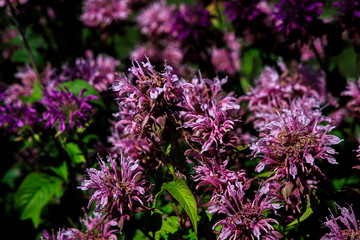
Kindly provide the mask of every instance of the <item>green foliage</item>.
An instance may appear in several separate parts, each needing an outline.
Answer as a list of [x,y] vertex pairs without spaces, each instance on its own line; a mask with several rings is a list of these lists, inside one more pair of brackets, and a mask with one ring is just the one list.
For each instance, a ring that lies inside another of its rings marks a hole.
[[311,203],[308,201],[307,203],[306,210],[299,219],[300,220],[295,220],[286,226],[290,226],[300,223],[298,222],[302,222],[308,218],[313,212],[312,208],[311,207]]
[[56,177],[51,176],[43,173],[30,173],[24,180],[20,186],[16,194],[15,199],[15,208],[21,212],[21,220],[31,219],[35,227],[37,228],[40,222],[40,217],[42,210],[48,203],[53,197],[61,197],[63,193],[62,186],[62,180]]
[[196,201],[192,193],[184,181],[174,176],[174,180],[172,182],[164,183],[162,187],[164,189],[168,191],[181,205],[184,209],[188,215],[194,228],[195,233],[197,233],[197,208]]
[[67,165],[65,161],[63,161],[61,165],[58,167],[50,167],[50,168],[53,172],[59,176],[67,182],[68,180],[68,170]]
[[167,240],[168,239],[170,234],[174,234],[179,228],[179,217],[175,216],[170,216],[163,219],[162,220],[162,225],[161,229],[157,232],[156,231],[155,238],[156,240],[163,239]]
[[85,163],[86,161],[86,159],[83,153],[80,148],[76,143],[72,142],[69,142],[65,144],[65,149],[72,161],[77,164],[81,163]]

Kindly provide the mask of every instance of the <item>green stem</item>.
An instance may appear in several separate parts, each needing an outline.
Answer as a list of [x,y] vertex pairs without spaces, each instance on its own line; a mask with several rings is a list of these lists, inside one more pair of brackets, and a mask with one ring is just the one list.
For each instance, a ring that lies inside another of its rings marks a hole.
[[24,32],[19,23],[16,17],[16,11],[12,4],[11,5],[10,0],[6,0],[8,6],[9,6],[12,19],[14,22],[20,34],[24,44],[26,50],[29,56],[31,65],[32,65],[34,71],[36,76],[36,80],[39,85],[42,86],[41,81],[41,79],[39,71],[37,67],[35,59],[33,55],[30,47]]

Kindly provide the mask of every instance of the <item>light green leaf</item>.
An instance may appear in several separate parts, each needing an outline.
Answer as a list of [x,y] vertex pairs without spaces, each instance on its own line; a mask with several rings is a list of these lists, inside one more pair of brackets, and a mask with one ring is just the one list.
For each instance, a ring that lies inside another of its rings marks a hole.
[[99,100],[91,100],[90,102],[97,104],[104,108],[106,108],[104,103],[102,100],[100,95],[96,89],[86,81],[80,79],[76,79],[73,81],[65,82],[60,84],[59,87],[60,88],[64,90],[66,86],[72,94],[73,93],[76,96],[78,96],[80,92],[84,89],[88,89],[83,93],[83,98],[89,95],[93,95],[97,96]]
[[157,232],[156,231],[155,238],[156,240],[163,239],[167,240],[170,234],[173,234],[178,230],[179,226],[179,217],[175,216],[170,216],[163,219],[162,220],[162,225],[161,229]]
[[308,200],[307,204],[307,208],[303,215],[300,217],[299,222],[297,219],[292,222],[286,226],[291,226],[299,223],[300,222],[301,222],[308,218],[313,212],[313,210],[311,208],[311,204]]
[[31,219],[36,229],[38,227],[40,220],[41,211],[54,196],[60,196],[64,193],[61,188],[62,186],[62,180],[56,177],[54,177],[41,173],[32,173],[26,177],[20,186],[16,194],[15,199],[15,208],[21,211],[21,220]]
[[78,163],[85,163],[86,161],[85,157],[79,146],[75,143],[73,142],[69,142],[65,144],[66,149],[65,149],[72,160],[73,162]]
[[162,187],[162,188],[166,190],[179,202],[186,212],[190,219],[192,223],[195,232],[197,235],[197,208],[196,201],[192,193],[184,181],[174,176],[174,180],[172,182],[164,183]]

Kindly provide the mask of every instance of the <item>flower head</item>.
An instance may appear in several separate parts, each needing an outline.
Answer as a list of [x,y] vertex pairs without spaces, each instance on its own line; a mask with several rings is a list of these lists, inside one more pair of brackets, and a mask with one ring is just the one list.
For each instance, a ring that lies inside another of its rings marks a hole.
[[99,26],[99,25],[103,27],[109,25],[113,22],[126,19],[131,11],[129,7],[130,0],[105,0],[107,1],[99,0],[84,0],[83,7],[83,14],[81,15],[81,19],[85,25],[92,27]]
[[89,103],[90,100],[98,99],[98,97],[94,95],[88,95],[83,98],[83,95],[86,90],[84,88],[76,97],[66,86],[65,89],[55,90],[57,89],[49,89],[44,92],[43,99],[39,101],[45,106],[47,110],[43,115],[43,118],[46,122],[45,127],[53,126],[59,129],[59,131],[65,131],[67,124],[72,130],[74,127],[78,127],[82,128],[84,122],[88,121],[89,115],[93,112],[93,108]]
[[120,64],[120,61],[113,58],[109,56],[100,55],[99,54],[95,60],[92,51],[86,51],[86,59],[81,58],[77,58],[74,69],[68,66],[63,67],[62,78],[68,80],[72,80],[78,78],[82,79],[89,82],[98,92],[108,91],[111,86],[115,80],[115,71],[116,67]]
[[[321,239],[322,240],[343,240],[360,239],[360,231],[359,227],[360,221],[356,219],[352,206],[348,209],[347,208],[338,206],[339,211],[341,212],[341,216],[335,217],[330,211],[331,215],[330,219],[326,218],[326,222],[324,222],[324,225],[330,229],[330,232],[325,234]],[[343,223],[340,226],[339,223]],[[345,226],[345,228],[343,227],[341,226]]]
[[358,83],[352,82],[348,82],[346,89],[346,90],[341,93],[341,95],[345,96],[349,96],[352,98],[351,99],[347,104],[347,108],[354,117],[360,118],[360,77],[357,82]]
[[276,23],[278,31],[282,31],[287,37],[290,41],[295,41],[298,39],[305,41],[311,36],[317,32],[320,22],[319,17],[322,13],[323,9],[323,0],[282,0],[277,4],[275,6],[275,13]]
[[342,142],[336,135],[330,135],[329,133],[334,127],[329,124],[322,124],[331,121],[322,116],[319,110],[307,111],[300,105],[292,105],[291,109],[284,109],[279,113],[279,119],[272,122],[266,126],[270,129],[270,134],[260,133],[261,139],[251,146],[254,156],[261,154],[261,160],[255,170],[260,173],[267,165],[270,171],[275,171],[275,175],[279,179],[287,179],[308,178],[316,173],[321,173],[320,169],[316,166],[316,160],[325,159],[332,164],[337,164],[336,160],[330,155],[335,154],[335,150],[329,146]]
[[109,156],[106,164],[100,157],[99,159],[100,171],[94,168],[86,169],[90,179],[83,181],[79,188],[83,190],[94,189],[95,191],[90,200],[88,206],[88,208],[95,199],[96,201],[96,206],[99,210],[111,213],[113,217],[110,219],[117,219],[121,229],[124,222],[130,219],[133,214],[146,208],[148,203],[152,200],[152,196],[146,193],[150,188],[145,186],[147,180],[139,180],[139,178],[142,173],[140,170],[139,161],[136,161],[128,157],[121,155],[120,162],[120,168],[118,171],[118,165],[116,160]]
[[275,230],[271,223],[279,224],[278,222],[271,218],[266,218],[264,214],[266,211],[279,209],[280,205],[276,203],[271,203],[276,199],[265,195],[270,191],[267,185],[263,186],[255,196],[253,202],[245,198],[245,193],[243,183],[237,182],[234,184],[228,184],[226,193],[220,194],[216,194],[216,198],[211,202],[207,212],[211,214],[217,213],[226,215],[226,217],[218,222],[213,227],[213,229],[221,225],[222,226],[218,240],[227,239],[237,239],[239,236],[242,239],[266,239],[277,239],[281,234]]
[[210,14],[208,10],[197,7],[193,7],[184,5],[180,5],[180,9],[176,13],[174,17],[172,28],[174,35],[178,41],[182,42],[183,47],[184,46],[188,45],[200,47],[209,43],[209,39],[213,38],[210,28],[213,25],[211,21],[212,16]]
[[15,132],[25,126],[29,126],[33,124],[42,121],[34,106],[22,102],[22,101],[18,99],[11,103],[7,103],[3,106],[0,106],[0,127],[6,126],[10,132]]
[[175,9],[175,6],[170,6],[166,5],[166,1],[162,0],[161,1],[155,2],[151,4],[145,9],[137,16],[137,22],[140,27],[143,34],[151,36],[160,36],[164,34],[169,34],[172,28],[171,21],[172,15]]
[[355,0],[345,0],[341,1],[332,3],[334,7],[338,8],[338,10],[340,14],[340,18],[341,22],[344,26],[349,32],[350,34],[349,33],[350,38],[354,37],[354,33],[360,34],[360,30],[359,26],[360,22],[360,5],[359,1]]

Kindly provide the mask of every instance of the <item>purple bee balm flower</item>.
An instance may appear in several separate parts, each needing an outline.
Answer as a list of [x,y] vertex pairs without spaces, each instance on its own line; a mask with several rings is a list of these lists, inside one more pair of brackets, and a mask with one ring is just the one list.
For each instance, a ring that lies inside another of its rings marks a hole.
[[[304,181],[311,178],[316,173],[322,175],[321,171],[316,165],[316,160],[325,159],[332,164],[337,164],[336,160],[330,155],[335,154],[335,150],[328,146],[340,143],[342,141],[336,136],[328,134],[334,127],[329,124],[321,124],[331,121],[321,115],[320,111],[315,109],[312,112],[304,111],[303,106],[293,105],[290,110],[284,109],[279,113],[279,120],[272,122],[266,126],[270,129],[270,134],[260,133],[261,138],[256,143],[252,144],[250,148],[255,156],[261,155],[261,159],[255,170],[260,173],[266,165],[270,171],[275,171],[276,180],[288,179],[298,184],[305,184]],[[305,185],[305,190],[308,191],[309,187]]]
[[[146,134],[149,133],[148,137],[153,134],[154,125],[162,129],[165,127],[165,117],[169,120],[178,119],[179,111],[182,110],[184,105],[185,105],[184,90],[189,84],[186,83],[173,73],[172,67],[165,65],[164,71],[160,73],[156,71],[149,61],[142,63],[143,67],[134,59],[133,65],[129,70],[135,78],[135,86],[129,79],[124,76],[112,86],[113,90],[118,92],[119,96],[118,100],[119,102],[120,111],[118,115],[122,115],[122,111],[127,108],[133,108],[132,122],[137,124],[140,133]],[[154,133],[157,135],[160,133]]]
[[41,119],[38,114],[34,106],[24,103],[18,99],[11,103],[7,103],[3,106],[0,106],[0,127],[4,126],[11,132],[15,132],[19,129],[26,127],[31,127],[31,125],[41,121]]
[[[25,4],[29,1],[27,0],[10,0],[9,2],[15,6],[19,4]],[[4,7],[6,5],[7,1],[5,0],[0,0],[0,7]]]
[[234,184],[240,181],[244,183],[247,180],[245,176],[245,170],[242,170],[235,172],[228,169],[226,167],[229,161],[229,159],[219,164],[215,158],[207,158],[207,161],[201,162],[199,166],[195,166],[194,168],[196,172],[194,176],[194,181],[199,182],[196,188],[203,186],[209,186],[205,191],[209,189],[213,189],[213,193],[217,192],[218,193],[223,193],[226,188],[228,183]]
[[181,4],[179,9],[176,13],[173,20],[172,29],[173,34],[176,39],[181,42],[183,46],[192,46],[203,47],[208,45],[209,41],[213,36],[211,29],[213,25],[211,20],[212,16],[210,14],[208,10],[198,7],[194,7],[188,6]]
[[[330,219],[326,218],[326,222],[324,222],[324,225],[330,229],[330,232],[325,234],[321,239],[322,240],[345,240],[360,239],[360,231],[359,227],[360,221],[356,219],[355,215],[353,211],[352,206],[350,206],[350,209],[343,207],[338,206],[339,211],[341,212],[341,216],[335,217],[330,211]],[[339,226],[339,219],[342,224]],[[343,228],[343,230],[341,226],[345,226],[345,228]]]
[[89,101],[99,98],[93,95],[88,95],[83,98],[83,95],[86,89],[82,89],[77,97],[73,93],[72,94],[66,86],[65,89],[55,90],[57,89],[49,89],[44,92],[43,99],[39,101],[44,105],[47,110],[43,115],[43,119],[46,121],[45,128],[50,127],[56,127],[59,131],[64,132],[67,124],[72,130],[75,127],[83,128],[83,123],[88,122],[90,114],[94,111],[92,106],[90,105]]
[[120,61],[113,58],[109,56],[99,55],[94,60],[93,52],[89,50],[86,53],[86,59],[80,58],[76,60],[75,67],[73,68],[66,66],[63,68],[62,77],[68,80],[72,80],[76,78],[82,79],[89,82],[98,92],[108,91],[111,86],[115,80],[115,71],[117,66],[120,65]]
[[349,81],[347,85],[346,90],[341,93],[341,95],[346,96],[350,96],[352,99],[347,103],[347,107],[351,114],[356,117],[359,118],[360,118],[360,77],[357,82],[358,83],[356,83]]
[[277,30],[283,32],[287,37],[288,41],[296,41],[299,39],[305,42],[308,38],[318,32],[321,21],[319,18],[323,11],[323,5],[324,0],[280,0],[278,4],[275,5],[275,23],[277,26]]
[[334,2],[333,5],[334,7],[338,8],[338,9],[340,13],[340,18],[341,22],[350,34],[349,35],[351,39],[354,35],[354,33],[355,33],[359,34],[360,32],[359,23],[360,25],[360,5],[359,1],[355,0],[343,0],[338,2]]
[[225,37],[225,41],[228,45],[228,48],[216,48],[214,45],[212,48],[212,52],[211,61],[216,70],[217,71],[224,72],[230,75],[234,75],[236,72],[240,70],[240,50],[241,46],[240,42],[236,37],[234,33],[226,33],[224,39]]
[[137,22],[141,29],[141,32],[146,35],[151,36],[157,37],[165,34],[169,34],[172,29],[171,20],[175,9],[175,5],[167,6],[165,0],[160,0],[162,1],[152,3],[137,16]]
[[222,226],[218,240],[229,239],[238,239],[238,238],[250,240],[251,239],[270,239],[277,239],[283,235],[276,231],[271,224],[279,224],[275,219],[265,217],[265,211],[280,209],[280,204],[272,203],[275,199],[266,195],[269,191],[268,185],[263,186],[256,194],[253,201],[245,198],[244,185],[238,181],[234,184],[228,184],[226,192],[222,194],[216,194],[216,198],[208,204],[210,205],[207,212],[211,214],[224,214],[227,216],[215,224],[212,229]]
[[227,117],[226,112],[219,109],[214,105],[206,111],[205,116],[199,115],[189,114],[185,117],[185,121],[183,125],[184,128],[192,128],[194,133],[192,139],[194,141],[198,142],[202,144],[202,148],[201,153],[208,151],[210,147],[215,144],[217,149],[231,142],[229,141],[225,141],[225,137],[228,137],[228,133],[234,129],[235,124],[233,120]]
[[85,219],[80,219],[80,222],[84,224],[87,231],[83,232],[75,228],[64,229],[60,229],[55,236],[54,231],[51,236],[48,231],[44,231],[43,235],[41,238],[42,240],[46,239],[47,240],[59,240],[82,239],[80,240],[87,239],[100,239],[113,240],[117,240],[117,236],[113,233],[117,230],[110,230],[110,226],[116,226],[117,222],[114,220],[110,220],[106,219],[106,215],[102,215],[102,213],[94,212],[94,217],[88,216],[90,215],[85,214]]
[[129,7],[130,3],[130,0],[109,0],[105,1],[101,0],[84,0],[83,5],[83,14],[81,15],[81,19],[85,25],[92,27],[98,26],[103,27],[107,26],[114,22],[121,20],[126,20],[131,11]]
[[108,156],[108,163],[105,163],[100,157],[99,160],[101,171],[93,168],[86,170],[90,178],[91,179],[83,181],[79,188],[83,190],[94,189],[95,191],[90,200],[88,205],[88,209],[95,199],[97,209],[107,212],[110,212],[112,216],[111,219],[116,219],[121,230],[125,221],[128,221],[132,217],[135,212],[139,212],[147,208],[148,203],[152,200],[152,196],[146,193],[150,188],[145,186],[147,180],[139,180],[141,173],[139,164],[139,160],[135,161],[128,157],[121,155],[119,168],[116,160]]

